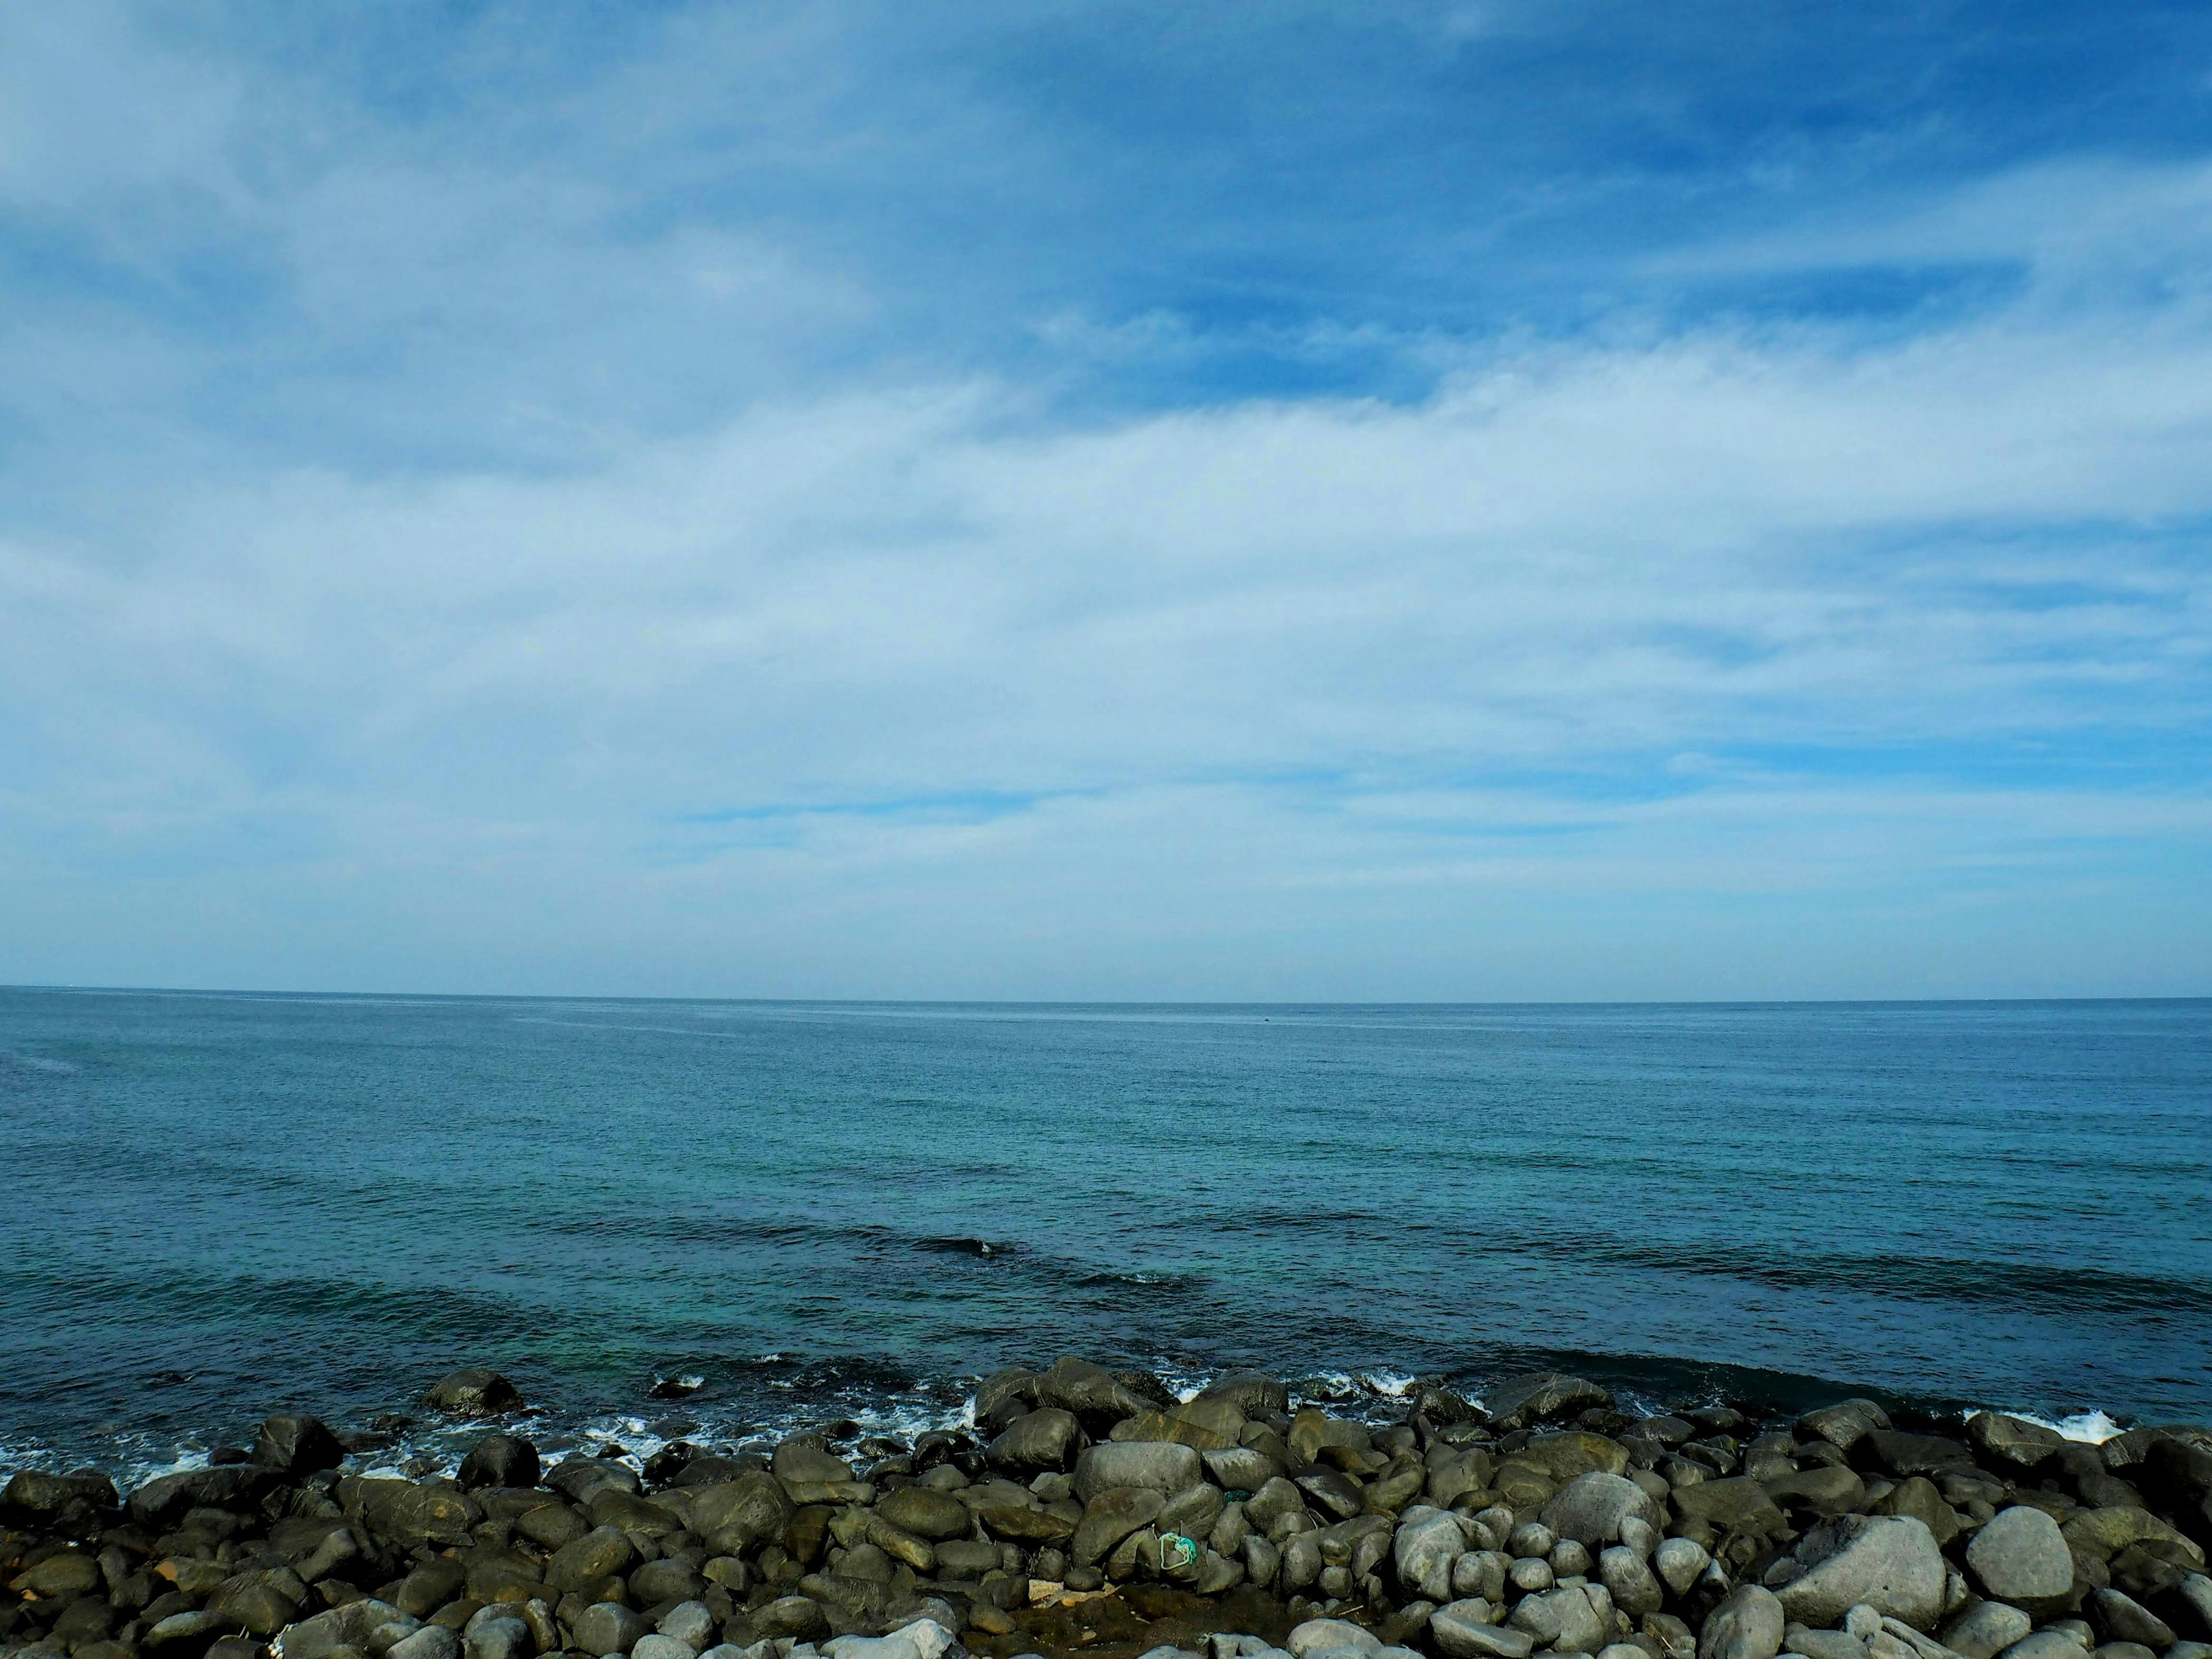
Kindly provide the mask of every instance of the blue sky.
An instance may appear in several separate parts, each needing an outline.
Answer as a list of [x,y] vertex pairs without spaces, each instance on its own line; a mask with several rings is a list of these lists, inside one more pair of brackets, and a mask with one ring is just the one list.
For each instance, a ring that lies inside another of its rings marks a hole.
[[0,981],[646,994],[1445,999],[2118,994],[2212,993],[2212,13],[2185,6],[1285,3],[1275,5],[0,4]]

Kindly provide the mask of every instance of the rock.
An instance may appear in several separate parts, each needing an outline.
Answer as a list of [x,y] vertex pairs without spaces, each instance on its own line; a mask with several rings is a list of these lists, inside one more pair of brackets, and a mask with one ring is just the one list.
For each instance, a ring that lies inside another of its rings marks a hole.
[[950,1493],[918,1485],[897,1489],[885,1495],[877,1504],[878,1512],[892,1523],[926,1540],[935,1541],[966,1537],[969,1534],[973,1514],[969,1506]]
[[297,1619],[307,1596],[307,1586],[289,1570],[281,1569],[271,1571],[246,1571],[226,1580],[210,1599],[207,1607],[258,1638],[268,1638]]
[[1721,1532],[1741,1531],[1778,1534],[1787,1524],[1781,1510],[1759,1482],[1747,1476],[1706,1480],[1674,1490],[1671,1503],[1683,1522],[1705,1521]]
[[1953,1470],[1971,1470],[1975,1464],[1971,1446],[1943,1437],[1927,1436],[1877,1428],[1861,1437],[1850,1449],[1854,1463],[1899,1478]]
[[0,1514],[36,1524],[52,1522],[73,1506],[105,1510],[118,1509],[121,1501],[114,1486],[106,1475],[90,1473],[59,1475],[27,1469],[16,1472],[0,1492]]
[[1451,1600],[1452,1565],[1466,1549],[1466,1538],[1457,1520],[1447,1512],[1424,1509],[1408,1510],[1394,1539],[1392,1558],[1398,1582],[1409,1595],[1441,1604]]
[[1110,1442],[1089,1447],[1078,1459],[1073,1482],[1074,1495],[1087,1504],[1095,1494],[1110,1488],[1145,1487],[1167,1497],[1203,1480],[1203,1466],[1198,1452],[1192,1447],[1172,1442]]
[[1526,1557],[1513,1560],[1508,1574],[1509,1581],[1516,1589],[1525,1595],[1541,1593],[1553,1588],[1556,1576],[1548,1560],[1540,1557]]
[[1613,1399],[1608,1392],[1585,1380],[1554,1372],[1527,1374],[1510,1379],[1486,1393],[1484,1403],[1498,1431],[1504,1432],[1526,1427],[1545,1419],[1577,1414],[1585,1409],[1610,1407]]
[[1780,1651],[1787,1620],[1784,1606],[1774,1594],[1756,1584],[1743,1584],[1730,1591],[1708,1614],[1700,1631],[1697,1651],[1698,1659],[1774,1659]]
[[392,1648],[422,1628],[422,1623],[395,1607],[374,1598],[362,1598],[294,1624],[283,1632],[279,1639],[282,1659],[343,1659],[347,1652],[382,1659]]
[[1937,1487],[1924,1476],[1915,1475],[1902,1480],[1873,1506],[1873,1513],[1910,1516],[1927,1525],[1940,1547],[1948,1546],[1962,1528],[1959,1515],[1944,1501]]
[[611,1459],[570,1456],[544,1474],[542,1483],[578,1505],[587,1506],[610,1492],[635,1496],[642,1489],[639,1475],[626,1466]]
[[2081,1659],[2087,1650],[2084,1645],[2063,1631],[2053,1627],[2039,1631],[2002,1650],[1998,1659]]
[[1609,1593],[1616,1607],[1633,1619],[1659,1611],[1664,1601],[1662,1583],[1641,1555],[1626,1546],[1616,1545],[1603,1551],[1597,1563],[1599,1580]]
[[259,1427],[252,1451],[252,1462],[290,1476],[340,1467],[347,1453],[337,1437],[320,1419],[310,1415],[274,1415],[264,1420]]
[[2030,1615],[2021,1609],[1999,1601],[1984,1601],[1966,1609],[1943,1628],[1940,1637],[1944,1644],[1966,1659],[1994,1659],[1994,1656],[2030,1635],[2033,1626]]
[[1786,1475],[1761,1480],[1771,1498],[1785,1510],[1808,1512],[1826,1518],[1864,1507],[1867,1490],[1863,1478],[1849,1468],[1820,1464],[1809,1469],[1796,1470]]
[[88,1594],[103,1581],[96,1558],[74,1551],[48,1556],[9,1581],[9,1588],[20,1595],[28,1595],[41,1600],[55,1600]]
[[1985,1595],[1992,1600],[2021,1607],[2032,1613],[2055,1610],[2070,1598],[2075,1579],[2074,1559],[2057,1522],[2043,1510],[2017,1504],[2003,1510],[1981,1528],[1966,1548],[1966,1564]]
[[2086,1607],[2092,1622],[2109,1643],[2135,1643],[2163,1651],[2178,1639],[2169,1626],[2120,1590],[2106,1587],[2091,1590]]
[[775,1448],[770,1466],[775,1476],[786,1483],[822,1485],[851,1482],[854,1474],[850,1464],[830,1453],[810,1437],[796,1437],[785,1439]]
[[1239,1444],[1238,1435],[1245,1422],[1242,1413],[1228,1401],[1200,1400],[1185,1405],[1141,1412],[1116,1424],[1110,1433],[1113,1440],[1162,1440],[1185,1443],[1200,1450],[1236,1449]]
[[2053,1456],[2066,1443],[2056,1430],[2003,1413],[1982,1412],[1968,1419],[1966,1426],[1966,1437],[1992,1465],[2027,1469],[2036,1468]]
[[781,1535],[796,1510],[773,1474],[757,1469],[726,1483],[692,1489],[690,1529],[700,1535],[715,1555],[743,1556],[762,1541]]
[[1654,1555],[1654,1567],[1663,1583],[1677,1597],[1686,1594],[1711,1562],[1710,1553],[1692,1539],[1669,1538],[1660,1543]]
[[1526,1631],[1495,1625],[1488,1602],[1478,1600],[1456,1601],[1437,1608],[1429,1619],[1428,1633],[1433,1647],[1447,1659],[1528,1659],[1535,1646],[1534,1638]]
[[1664,1509],[1637,1483],[1615,1474],[1593,1472],[1578,1476],[1544,1504],[1540,1513],[1542,1522],[1557,1534],[1590,1547],[1601,1547],[1619,1540],[1621,1522],[1633,1517],[1656,1528],[1665,1524]]
[[1080,1565],[1094,1565],[1133,1533],[1149,1525],[1159,1514],[1164,1499],[1156,1488],[1139,1486],[1118,1486],[1097,1492],[1085,1506],[1081,1521],[1076,1526],[1069,1552],[1072,1559]]
[[1373,1632],[1344,1620],[1324,1618],[1306,1620],[1291,1630],[1284,1645],[1297,1659],[1309,1659],[1309,1656],[1328,1650],[1343,1650],[1370,1654],[1376,1653],[1383,1644]]
[[985,1455],[991,1468],[1026,1474],[1066,1469],[1082,1438],[1080,1426],[1073,1413],[1056,1408],[1036,1410],[1015,1419],[989,1443]]
[[920,1659],[919,1650],[913,1642],[902,1636],[895,1635],[871,1638],[853,1633],[836,1638],[823,1644],[822,1652],[830,1659]]
[[459,1633],[446,1626],[435,1624],[426,1624],[413,1633],[403,1638],[388,1650],[386,1659],[460,1659],[461,1640]]
[[541,1474],[540,1460],[534,1444],[526,1438],[501,1433],[488,1436],[478,1441],[464,1459],[457,1474],[458,1483],[465,1488],[492,1486],[506,1488],[528,1488],[537,1486]]
[[473,1615],[464,1628],[462,1646],[467,1659],[534,1659],[537,1649],[530,1626],[504,1604],[495,1604]]
[[337,1492],[347,1513],[357,1518],[378,1536],[409,1548],[419,1547],[465,1547],[475,1541],[471,1528],[483,1518],[480,1510],[460,1492],[396,1479],[363,1478],[341,1480]]
[[1526,1631],[1540,1644],[1560,1653],[1591,1654],[1607,1644],[1612,1635],[1613,1610],[1608,1595],[1602,1587],[1582,1584],[1564,1586],[1524,1597],[1515,1607],[1508,1621],[1512,1627]]
[[1265,1412],[1281,1414],[1288,1410],[1288,1395],[1284,1383],[1261,1372],[1247,1370],[1232,1372],[1215,1380],[1201,1391],[1199,1398],[1226,1401],[1249,1417]]
[[235,1628],[223,1615],[204,1610],[175,1613],[154,1623],[142,1639],[146,1653],[170,1659],[205,1652],[215,1640]]
[[1792,1624],[1786,1628],[1784,1638],[1784,1650],[1802,1654],[1811,1659],[1869,1659],[1867,1644],[1859,1638],[1844,1631],[1809,1630],[1800,1625]]
[[150,1480],[131,1493],[125,1505],[130,1519],[153,1534],[163,1532],[191,1509],[208,1508],[242,1510],[252,1509],[280,1478],[271,1470],[251,1465],[233,1465],[181,1472]]
[[1036,1379],[1036,1397],[1040,1407],[1069,1412],[1094,1433],[1103,1432],[1117,1421],[1146,1409],[1149,1403],[1104,1369],[1072,1357],[1064,1357]]
[[1779,1602],[1789,1617],[1812,1626],[1828,1626],[1855,1604],[1865,1603],[1921,1631],[1930,1627],[1943,1612],[1946,1588],[1945,1561],[1927,1527],[1911,1517],[1845,1516],[1819,1525],[1795,1547],[1791,1556],[1804,1570],[1778,1591]]
[[[639,1638],[630,1650],[631,1659],[696,1659],[696,1650],[687,1644],[665,1634],[652,1633]],[[910,1644],[901,1644],[911,1652]]]
[[705,1593],[708,1581],[683,1558],[663,1558],[644,1563],[629,1575],[629,1583],[632,1599],[640,1607],[654,1607],[668,1603],[686,1602]]
[[506,1377],[488,1369],[467,1368],[448,1374],[430,1389],[424,1397],[424,1405],[453,1417],[482,1417],[496,1415],[519,1408],[523,1403],[519,1389]]
[[710,1610],[700,1601],[686,1600],[662,1615],[656,1624],[657,1633],[675,1638],[696,1653],[704,1651],[713,1644],[716,1622]]
[[1242,1447],[1200,1451],[1200,1457],[1208,1475],[1225,1490],[1255,1492],[1269,1480],[1283,1474],[1283,1466],[1255,1448]]
[[2212,1577],[2202,1572],[2191,1572],[2184,1574],[2177,1593],[2195,1613],[2203,1635],[2212,1636]]
[[628,1653],[651,1629],[641,1616],[634,1610],[614,1602],[600,1601],[587,1607],[570,1622],[574,1648],[598,1659],[611,1654]]
[[1886,1413],[1875,1402],[1863,1399],[1852,1399],[1804,1414],[1795,1425],[1795,1432],[1799,1440],[1820,1439],[1847,1451],[1869,1432],[1890,1429],[1892,1424]]
[[787,1638],[811,1641],[829,1633],[829,1620],[821,1605],[804,1595],[793,1595],[776,1599],[751,1615],[751,1624],[762,1636],[772,1638]]
[[637,1551],[622,1529],[610,1526],[597,1528],[555,1553],[545,1565],[545,1582],[558,1592],[573,1591],[616,1576],[626,1575],[637,1564]]

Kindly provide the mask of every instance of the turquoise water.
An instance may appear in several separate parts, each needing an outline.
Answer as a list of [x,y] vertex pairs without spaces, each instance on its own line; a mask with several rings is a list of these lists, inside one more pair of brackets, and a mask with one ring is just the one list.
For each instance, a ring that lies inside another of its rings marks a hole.
[[1845,1383],[1912,1399],[2168,1420],[2212,1414],[2212,1002],[1695,1006],[1091,1007],[336,998],[0,991],[0,1109],[9,1212],[0,1281],[0,1453],[158,1462],[286,1406],[360,1424],[462,1362],[499,1364],[548,1407],[545,1432],[641,1431],[656,1377],[703,1378],[684,1417],[719,1435],[890,1401],[914,1420],[956,1408],[975,1371],[1069,1352],[1188,1374],[1250,1362],[1356,1395],[1418,1373],[1481,1382],[1536,1364],[1565,1364],[1650,1396],[1796,1399]]

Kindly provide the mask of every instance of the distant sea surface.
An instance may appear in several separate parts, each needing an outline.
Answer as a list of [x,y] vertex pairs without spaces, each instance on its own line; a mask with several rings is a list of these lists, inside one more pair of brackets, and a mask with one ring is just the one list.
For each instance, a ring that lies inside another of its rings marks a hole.
[[[1784,1407],[1862,1389],[1896,1400],[2155,1421],[2212,1419],[2212,1002],[1484,1006],[1036,1006],[412,999],[0,990],[0,1462],[93,1462],[139,1471],[196,1457],[280,1407],[362,1426],[463,1363],[501,1367],[543,1408],[540,1438],[721,1438],[842,1415],[903,1427],[957,1413],[976,1373],[1071,1352],[1186,1378],[1248,1363],[1371,1403],[1418,1374],[1485,1383],[1539,1365],[1577,1369],[1644,1401],[1751,1397]],[[699,1386],[678,1405],[647,1393],[676,1377]]]

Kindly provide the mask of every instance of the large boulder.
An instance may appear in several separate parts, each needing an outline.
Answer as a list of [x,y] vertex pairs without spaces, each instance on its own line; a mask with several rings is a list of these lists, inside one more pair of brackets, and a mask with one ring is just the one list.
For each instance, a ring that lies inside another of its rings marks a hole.
[[1222,1401],[1233,1405],[1247,1417],[1263,1411],[1279,1413],[1287,1412],[1288,1393],[1284,1383],[1261,1372],[1249,1370],[1232,1372],[1214,1380],[1199,1395],[1200,1399]]
[[1966,1437],[1991,1465],[2001,1468],[2033,1469],[2056,1455],[2066,1443],[2055,1429],[2004,1413],[1981,1411],[1966,1420]]
[[894,1525],[933,1542],[968,1537],[974,1516],[968,1505],[949,1492],[918,1485],[902,1487],[885,1495],[877,1504],[878,1512]]
[[1683,1521],[1705,1521],[1722,1532],[1746,1532],[1771,1535],[1781,1532],[1786,1524],[1784,1514],[1760,1482],[1745,1475],[1704,1481],[1675,1489],[1672,1494],[1672,1504]]
[[1800,1441],[1819,1439],[1847,1451],[1869,1432],[1891,1428],[1891,1420],[1881,1407],[1872,1401],[1854,1398],[1806,1413],[1795,1425],[1795,1433]]
[[1942,1628],[1941,1642],[1966,1659],[1995,1659],[1996,1655],[2031,1634],[2033,1620],[2025,1610],[1997,1601],[1982,1601],[1974,1603]]
[[1095,1494],[1110,1488],[1139,1487],[1152,1489],[1166,1496],[1181,1491],[1204,1479],[1203,1463],[1196,1449],[1178,1442],[1107,1442],[1085,1449],[1077,1462],[1073,1486],[1077,1498],[1087,1504]]
[[1777,1659],[1788,1622],[1782,1601],[1771,1592],[1757,1584],[1743,1584],[1730,1591],[1707,1615],[1699,1634],[1697,1659]]
[[1095,1493],[1086,1504],[1070,1545],[1070,1556],[1079,1565],[1091,1566],[1104,1558],[1127,1537],[1150,1524],[1159,1514],[1164,1500],[1158,1489],[1130,1486],[1113,1487]]
[[496,1371],[482,1368],[466,1368],[445,1376],[425,1394],[423,1404],[453,1417],[495,1416],[520,1407],[523,1397],[514,1383]]
[[1980,1528],[1966,1548],[1966,1564],[1984,1594],[1992,1601],[2013,1605],[2034,1614],[2055,1612],[2070,1601],[2075,1578],[2074,1557],[2057,1521],[2045,1511],[2024,1504],[2006,1508]]
[[1613,1402],[1609,1392],[1586,1380],[1555,1372],[1540,1372],[1510,1378],[1486,1393],[1484,1402],[1496,1429],[1502,1432],[1526,1427],[1541,1421],[1575,1415],[1586,1409],[1609,1407]]
[[368,1655],[373,1659],[381,1659],[393,1646],[422,1628],[422,1622],[381,1600],[364,1597],[292,1625],[283,1630],[276,1642],[279,1659],[349,1659],[349,1656]]
[[1822,1523],[1800,1540],[1791,1553],[1802,1571],[1777,1592],[1787,1617],[1813,1627],[1832,1626],[1850,1607],[1863,1603],[1919,1631],[1929,1629],[1944,1610],[1948,1568],[1934,1537],[1923,1522],[1911,1517],[1846,1516]]
[[1540,1644],[1559,1653],[1595,1654],[1612,1639],[1613,1611],[1609,1595],[1601,1585],[1569,1584],[1523,1597],[1516,1606],[1508,1621],[1511,1626],[1526,1632]]
[[774,1475],[756,1469],[732,1481],[691,1490],[691,1530],[700,1534],[716,1555],[742,1556],[766,1540],[781,1535],[796,1510]]
[[214,1508],[244,1511],[252,1509],[279,1479],[273,1470],[250,1465],[230,1465],[177,1473],[152,1480],[131,1492],[125,1504],[130,1518],[150,1533],[160,1534],[192,1508]]
[[1556,1534],[1597,1549],[1618,1540],[1622,1520],[1637,1517],[1656,1528],[1663,1528],[1666,1516],[1662,1504],[1638,1484],[1616,1473],[1592,1472],[1576,1478],[1542,1506],[1540,1519]]
[[260,1425],[252,1451],[252,1462],[288,1476],[338,1468],[347,1453],[335,1434],[317,1417],[301,1414],[281,1414],[270,1417]]
[[457,1474],[458,1482],[465,1488],[492,1486],[508,1488],[528,1488],[536,1486],[542,1473],[539,1456],[532,1441],[501,1432],[479,1439],[463,1460]]
[[1408,1510],[1394,1540],[1393,1559],[1398,1582],[1408,1595],[1439,1604],[1450,1601],[1452,1565],[1467,1547],[1466,1537],[1456,1518],[1448,1512],[1425,1508]]
[[1033,1411],[1013,1419],[987,1447],[986,1457],[991,1468],[1022,1475],[1065,1470],[1084,1438],[1076,1416],[1055,1407]]
[[347,1514],[376,1535],[406,1548],[460,1547],[475,1542],[471,1528],[483,1518],[481,1510],[460,1491],[394,1479],[351,1477],[338,1483],[338,1497]]
[[1147,1409],[1149,1402],[1103,1368],[1072,1357],[1064,1357],[1036,1379],[1036,1397],[1040,1407],[1068,1411],[1094,1433],[1104,1433],[1115,1422]]

